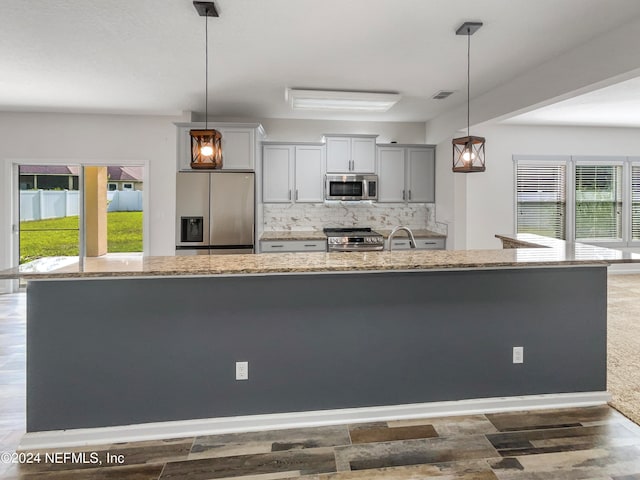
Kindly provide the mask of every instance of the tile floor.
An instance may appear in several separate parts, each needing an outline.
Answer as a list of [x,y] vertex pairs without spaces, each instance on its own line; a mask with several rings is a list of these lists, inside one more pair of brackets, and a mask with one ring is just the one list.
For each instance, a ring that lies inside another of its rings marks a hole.
[[[455,479],[561,479],[640,480],[640,428],[608,406],[586,408],[409,420],[250,433],[244,433],[65,449],[86,460],[85,464],[46,462],[20,466],[0,462],[0,479],[42,479],[203,480],[225,478],[264,480],[293,479],[320,480],[393,479],[412,480],[428,478]],[[13,452],[24,432],[25,341],[24,294],[0,296],[0,451]],[[124,462],[107,464],[107,452],[111,459],[122,458]],[[94,457],[103,464],[91,464]]]

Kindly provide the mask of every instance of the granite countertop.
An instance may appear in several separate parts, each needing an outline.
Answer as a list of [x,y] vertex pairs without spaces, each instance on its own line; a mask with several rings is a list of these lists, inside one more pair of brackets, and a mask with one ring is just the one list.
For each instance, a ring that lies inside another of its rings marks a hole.
[[289,240],[293,241],[298,240],[326,240],[326,235],[321,231],[269,231],[263,233],[260,238],[261,241],[285,241]]
[[37,279],[112,277],[135,276],[142,277],[165,276],[195,276],[253,274],[404,270],[487,269],[510,267],[589,265],[607,265],[611,263],[640,262],[640,255],[627,253],[616,250],[581,244],[573,244],[537,236],[513,236],[506,235],[497,237],[524,241],[544,248],[520,248],[497,250],[415,250],[371,252],[354,252],[280,253],[233,255],[141,257],[88,258],[81,267],[74,258],[61,257],[42,262],[39,267],[29,266],[30,272],[25,266],[0,272],[0,279],[14,278]]

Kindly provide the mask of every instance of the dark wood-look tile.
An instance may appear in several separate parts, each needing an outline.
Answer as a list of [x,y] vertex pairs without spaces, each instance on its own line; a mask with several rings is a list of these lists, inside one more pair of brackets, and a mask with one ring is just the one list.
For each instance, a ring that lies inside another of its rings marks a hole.
[[464,416],[439,417],[420,419],[391,421],[387,423],[389,427],[397,427],[427,425],[432,425],[440,437],[460,435],[472,435],[492,433],[498,432],[495,426],[487,419],[485,415],[468,415]]
[[329,474],[322,474],[318,476],[320,480],[419,480],[431,478],[444,478],[448,480],[496,480],[497,477],[485,460],[472,460],[468,461],[464,461],[435,464],[428,464],[385,468],[354,471],[348,471]]
[[188,459],[209,458],[252,454],[336,446],[350,444],[348,429],[344,424],[337,426],[329,426],[257,432],[248,432],[196,437]]
[[201,459],[167,463],[160,478],[162,480],[205,480],[244,476],[293,472],[303,475],[336,471],[335,457],[332,448],[318,448],[306,450],[297,450],[273,453]]
[[142,465],[119,467],[111,467],[105,468],[57,471],[58,472],[26,472],[22,471],[16,472],[9,471],[7,475],[7,480],[114,480],[157,480],[161,473],[163,465]]
[[513,412],[494,414],[487,414],[486,417],[500,432],[536,429],[551,428],[558,428],[578,426],[591,422],[601,422],[611,419],[612,413],[610,407],[603,405],[594,407],[567,409],[541,410],[520,412]]
[[96,469],[96,465],[89,462],[91,453],[95,452],[102,463],[101,467],[105,467],[107,454],[114,455],[122,455],[124,460],[123,466],[130,466],[142,464],[155,464],[162,465],[167,462],[174,461],[187,460],[194,438],[186,438],[141,442],[137,442],[114,444],[107,446],[85,446],[81,447],[38,451],[33,450],[29,453],[39,452],[42,458],[46,458],[44,454],[55,452],[83,452],[87,459],[87,463],[49,463],[45,462],[26,465],[21,469],[25,472],[51,472],[67,470],[87,470]]
[[349,433],[353,444],[381,442],[437,437],[438,434],[432,425],[400,426],[391,428],[384,422],[376,422],[378,423],[358,424],[349,426]]
[[503,458],[494,460],[488,460],[489,464],[493,470],[516,470],[520,471],[524,470],[524,468],[518,459],[513,457],[507,457]]
[[355,445],[336,448],[336,462],[338,471],[375,469],[380,468],[424,464],[441,463],[473,459],[498,457],[499,455],[488,440],[482,434],[477,436],[438,438]]
[[499,480],[536,480],[547,479],[551,480],[596,479],[609,479],[618,476],[633,475],[640,471],[640,446],[623,446],[621,447],[601,448],[568,452],[562,452],[524,456],[517,458],[523,469],[494,469]]
[[517,431],[493,434],[485,436],[502,456],[516,456],[590,449],[617,445],[640,444],[638,436],[621,424],[613,423],[606,425],[597,425],[585,427],[575,427],[551,429]]

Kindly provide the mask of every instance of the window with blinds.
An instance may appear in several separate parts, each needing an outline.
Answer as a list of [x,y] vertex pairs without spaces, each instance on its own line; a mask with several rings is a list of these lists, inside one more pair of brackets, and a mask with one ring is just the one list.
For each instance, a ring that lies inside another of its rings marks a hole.
[[566,165],[559,165],[529,164],[518,162],[516,169],[517,199],[517,233],[532,233],[559,239],[566,239]]
[[575,170],[575,232],[576,240],[602,239],[611,240],[622,240],[622,220],[623,216],[622,197],[622,165],[576,165]]
[[631,222],[631,240],[640,240],[640,165],[632,165],[631,170],[631,189],[632,193],[631,204],[632,215]]

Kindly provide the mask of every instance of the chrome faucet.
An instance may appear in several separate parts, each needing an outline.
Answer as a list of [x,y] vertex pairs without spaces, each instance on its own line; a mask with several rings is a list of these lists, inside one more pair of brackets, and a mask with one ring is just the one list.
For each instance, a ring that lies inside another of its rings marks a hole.
[[402,230],[407,232],[409,239],[411,248],[416,248],[416,244],[414,236],[412,232],[408,227],[402,226],[396,226],[389,235],[388,240],[388,250],[391,251],[392,249],[392,240],[394,235],[398,232]]

